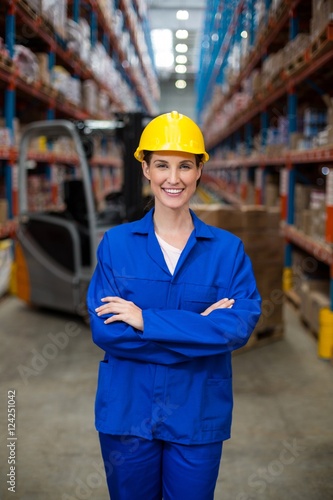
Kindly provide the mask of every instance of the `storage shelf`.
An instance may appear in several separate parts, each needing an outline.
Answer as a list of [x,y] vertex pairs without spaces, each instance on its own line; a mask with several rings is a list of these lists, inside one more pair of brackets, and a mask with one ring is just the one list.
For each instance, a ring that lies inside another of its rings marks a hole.
[[145,54],[148,54],[148,46],[142,47],[142,46],[138,37],[138,28],[136,25],[137,19],[134,21],[130,14],[129,0],[120,0],[120,7],[123,11],[125,16],[126,23],[131,36],[132,41],[135,48],[141,64],[144,73],[152,93],[156,100],[159,96],[158,81],[156,76],[151,67],[147,66],[145,62]]
[[[92,72],[73,52],[65,50],[57,43],[55,34],[52,28],[46,20],[41,16],[34,12],[32,8],[23,0],[12,0],[15,10],[21,21],[49,46],[50,50],[54,51],[60,59],[66,66],[71,68],[72,72],[82,78],[87,79],[92,79],[104,90],[109,94],[111,100],[119,109],[119,111],[125,111],[124,106],[119,100],[114,92],[104,85],[96,78]],[[133,70],[128,63],[125,52],[120,46],[115,32],[105,19],[97,0],[88,0],[89,5],[98,14],[98,20],[104,31],[109,36],[112,48],[116,52],[123,69],[129,78],[148,113],[152,113],[156,110],[150,95],[157,95],[156,94],[156,82],[152,85],[151,79],[142,83],[142,77]],[[148,89],[152,87],[154,92],[151,94]],[[143,68],[145,68],[144,62],[141,57]]]
[[236,207],[242,206],[242,202],[238,196],[228,191],[228,187],[226,183],[222,180],[211,176],[207,173],[203,173],[201,178],[203,183],[214,192],[219,195],[219,197],[223,198],[226,202]]
[[210,111],[205,121],[204,127],[212,119],[214,114],[218,112],[222,107],[232,96],[236,92],[241,88],[242,83],[250,74],[253,69],[258,66],[262,58],[266,53],[269,47],[276,38],[282,29],[286,24],[289,18],[291,10],[295,9],[300,2],[300,0],[288,0],[281,3],[276,16],[270,15],[266,29],[262,31],[255,45],[251,50],[235,82],[230,87],[229,91],[218,101],[212,104]]
[[301,248],[321,262],[323,262],[329,266],[333,266],[333,246],[313,239],[291,225],[282,222],[282,231],[287,240]]
[[272,165],[309,164],[327,162],[333,162],[333,145],[323,147],[304,151],[292,150],[288,150],[280,152],[278,157],[264,154],[247,157],[240,156],[232,159],[211,159],[207,165],[208,170],[213,169],[245,167],[253,167],[257,166],[262,167]]
[[[54,163],[73,165],[77,165],[79,161],[78,156],[74,154],[62,154],[54,152],[37,152],[31,151],[28,155],[28,160],[34,160],[39,163],[47,163],[51,164]],[[106,166],[112,168],[122,168],[122,160],[117,157],[112,157],[96,156],[90,160],[91,166]],[[0,160],[9,160],[11,163],[15,163],[18,159],[19,152],[16,147],[0,147]]]
[[[320,11],[312,0],[261,1],[262,12],[255,11],[255,2],[246,2],[236,27],[232,25],[237,6],[242,3],[235,0],[232,4],[232,10],[219,9],[219,5],[215,4],[215,12],[219,17],[223,34],[233,32],[233,39],[224,62],[217,60],[217,51],[212,52],[210,63],[205,63],[209,51],[202,50],[201,90],[207,99],[197,107],[207,148],[211,158],[205,168],[205,173],[221,195],[231,192],[230,202],[264,204],[281,207],[281,231],[285,239],[284,267],[286,271],[292,270],[297,258],[297,247],[313,258],[329,266],[328,278],[330,290],[330,311],[333,311],[333,208],[332,187],[333,165],[332,112],[332,77],[333,41],[332,2],[323,0]],[[294,226],[294,220],[307,231],[310,224],[318,241]],[[215,88],[204,89],[206,81],[214,82]],[[211,14],[207,19],[207,26],[215,17]],[[214,47],[208,36],[206,47]],[[242,38],[245,30],[247,35],[246,43]],[[241,200],[233,197],[235,191]],[[325,164],[326,172],[319,167]],[[220,63],[219,72],[215,69]]]
[[21,91],[27,96],[32,96],[48,105],[48,107],[59,111],[76,120],[83,120],[92,116],[89,113],[67,100],[64,96],[50,86],[40,81],[31,82],[27,80],[22,76],[9,59],[2,57],[0,61],[0,80],[4,81],[9,84],[11,88],[15,88]]
[[[212,116],[205,120],[206,125],[203,128],[204,132],[207,137],[207,145],[208,149],[212,148],[250,121],[257,115],[283,96],[292,90],[303,81],[309,77],[333,59],[333,23],[330,23],[316,40],[312,41],[308,48],[304,52],[304,62],[299,68],[297,73],[293,72],[289,73],[283,70],[270,82],[255,95],[247,107],[247,111],[242,110],[237,115],[233,116],[229,119],[228,124],[219,130],[215,131],[210,131],[208,123],[214,123]],[[223,100],[223,104],[229,100],[236,89],[233,89],[228,95],[228,99]],[[220,110],[222,103],[217,106]]]

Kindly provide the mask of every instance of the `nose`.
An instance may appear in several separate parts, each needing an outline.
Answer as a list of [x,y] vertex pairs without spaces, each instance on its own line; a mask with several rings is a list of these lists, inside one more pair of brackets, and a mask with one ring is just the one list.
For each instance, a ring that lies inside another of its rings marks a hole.
[[177,184],[179,181],[179,172],[177,168],[170,168],[169,171],[168,182],[173,185]]

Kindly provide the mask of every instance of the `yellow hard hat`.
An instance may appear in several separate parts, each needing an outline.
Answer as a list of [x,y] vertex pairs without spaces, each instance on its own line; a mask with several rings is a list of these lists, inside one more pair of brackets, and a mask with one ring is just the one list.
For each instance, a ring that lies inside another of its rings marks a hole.
[[205,150],[204,139],[201,131],[197,124],[188,117],[175,111],[173,111],[158,116],[148,123],[142,133],[140,140],[139,145],[134,154],[135,158],[139,161],[143,161],[143,151],[179,151],[202,155],[203,162],[207,162],[209,158],[208,154]]

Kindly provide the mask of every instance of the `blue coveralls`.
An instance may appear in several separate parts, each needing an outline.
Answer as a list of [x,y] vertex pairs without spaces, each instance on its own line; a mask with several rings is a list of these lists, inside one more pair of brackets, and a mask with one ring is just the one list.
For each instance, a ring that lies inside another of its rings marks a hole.
[[[161,498],[158,488],[162,488],[165,499],[179,500],[184,493],[168,493],[168,485],[155,484],[155,478],[148,476],[156,460],[156,448],[152,453],[149,443],[174,444],[178,462],[173,471],[169,460],[167,473],[176,482],[186,481],[186,474],[179,474],[181,462],[186,462],[186,450],[192,450],[198,461],[207,452],[210,456],[221,455],[221,443],[230,437],[233,399],[232,386],[231,352],[246,343],[260,316],[261,304],[250,261],[239,238],[224,230],[205,224],[191,211],[194,229],[181,255],[173,275],[169,271],[154,232],[153,209],[140,220],[117,226],[106,232],[98,248],[98,263],[89,287],[87,300],[90,316],[93,341],[106,352],[104,360],[100,363],[95,407],[96,427],[100,435],[109,488],[126,488],[111,482],[118,482],[116,468],[131,468],[131,459],[136,450],[148,466],[144,473],[137,463],[138,477],[133,476],[133,470],[128,472],[127,493],[111,499],[151,500]],[[98,317],[95,311],[105,296],[118,296],[133,302],[142,309],[144,328],[143,333],[121,321],[105,326],[105,317]],[[232,309],[216,309],[206,317],[200,314],[211,304],[225,297],[236,299]],[[191,492],[186,490],[185,498],[204,500],[212,498],[213,493],[202,494],[198,483]],[[218,469],[219,457],[212,470],[214,490]],[[142,491],[148,483],[153,490]],[[204,470],[204,460],[200,469]]]

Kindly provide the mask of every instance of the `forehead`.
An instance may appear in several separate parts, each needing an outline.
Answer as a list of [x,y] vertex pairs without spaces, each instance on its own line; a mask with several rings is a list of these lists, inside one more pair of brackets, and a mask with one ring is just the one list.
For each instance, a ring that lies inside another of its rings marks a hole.
[[168,161],[176,162],[187,161],[191,161],[195,164],[195,155],[191,153],[175,151],[156,151],[152,153],[151,161],[165,161],[170,162]]

